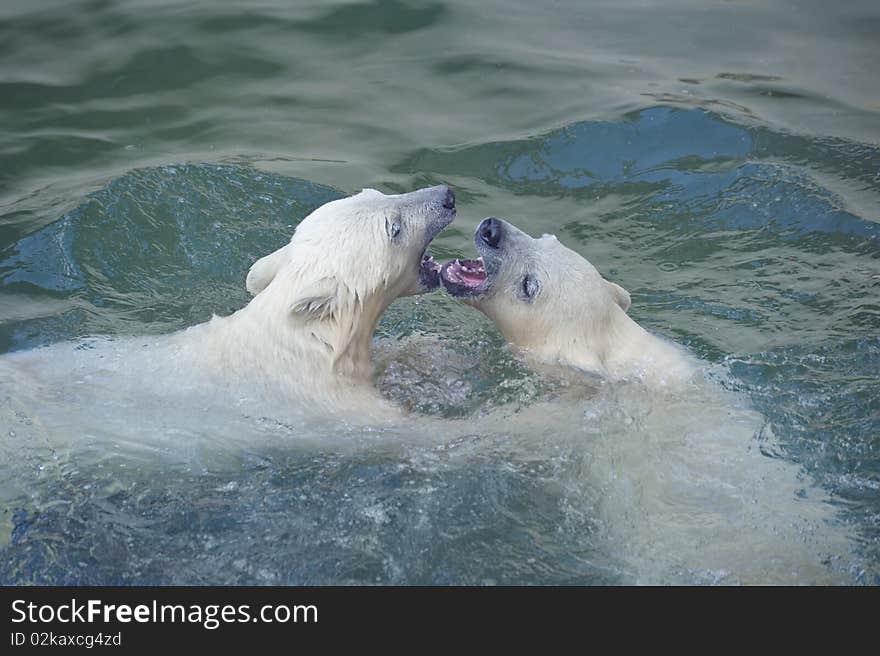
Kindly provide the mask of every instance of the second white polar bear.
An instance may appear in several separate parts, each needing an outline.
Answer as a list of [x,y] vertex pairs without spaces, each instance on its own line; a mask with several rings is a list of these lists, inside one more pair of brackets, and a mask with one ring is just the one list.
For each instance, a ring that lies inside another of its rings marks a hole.
[[441,275],[444,286],[452,295],[477,308],[494,321],[509,342],[523,349],[528,356],[538,361],[572,366],[613,379],[636,378],[659,384],[687,378],[693,373],[693,361],[680,347],[650,334],[629,317],[630,295],[620,286],[603,278],[591,263],[550,235],[535,239],[504,220],[491,216],[481,222],[475,233],[475,244],[482,258],[475,260],[455,260],[444,265]]

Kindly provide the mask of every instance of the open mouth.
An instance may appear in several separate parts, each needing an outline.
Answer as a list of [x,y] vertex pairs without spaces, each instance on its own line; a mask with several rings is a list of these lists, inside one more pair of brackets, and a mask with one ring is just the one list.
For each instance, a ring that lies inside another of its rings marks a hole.
[[443,265],[439,273],[439,277],[447,291],[454,296],[473,296],[485,291],[488,277],[483,258],[475,259],[455,259]]
[[456,215],[455,194],[451,188],[446,187],[446,194],[439,211],[430,225],[428,237],[425,247],[422,251],[419,264],[419,282],[423,289],[429,291],[437,289],[441,282],[441,266],[427,250],[430,243],[441,231],[453,221]]
[[439,287],[441,280],[441,265],[435,261],[432,255],[425,253],[422,257],[419,270],[419,279],[422,286],[430,290],[433,290]]

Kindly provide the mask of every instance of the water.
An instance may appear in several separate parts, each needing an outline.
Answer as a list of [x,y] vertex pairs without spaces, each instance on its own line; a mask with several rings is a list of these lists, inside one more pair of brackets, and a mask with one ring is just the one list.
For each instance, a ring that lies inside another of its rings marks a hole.
[[135,2],[4,2],[0,10],[0,352],[19,351],[83,336],[153,337],[230,312],[247,302],[243,278],[251,261],[277,247],[312,207],[367,185],[394,192],[447,181],[457,189],[460,216],[431,248],[440,257],[471,254],[471,230],[482,216],[501,215],[533,233],[552,232],[632,293],[636,321],[691,348],[720,390],[658,399],[632,386],[612,387],[525,367],[481,316],[440,294],[396,302],[381,322],[376,347],[379,388],[414,414],[412,421],[380,430],[231,410],[205,399],[166,406],[147,395],[77,407],[73,387],[48,397],[25,383],[5,381],[0,399],[0,580],[4,583],[432,583],[835,582],[876,584],[880,575],[880,234],[880,47],[880,8],[873,2],[638,2],[474,3],[380,1],[338,4]]

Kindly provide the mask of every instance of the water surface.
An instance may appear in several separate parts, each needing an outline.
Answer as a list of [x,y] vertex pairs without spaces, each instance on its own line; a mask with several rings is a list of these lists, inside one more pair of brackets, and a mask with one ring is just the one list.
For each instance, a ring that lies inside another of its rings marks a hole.
[[[364,3],[6,2],[0,8],[0,352],[18,351],[77,338],[159,335],[234,311],[248,300],[243,280],[250,262],[283,244],[298,221],[323,202],[369,185],[391,193],[446,181],[456,187],[460,217],[432,246],[437,256],[469,255],[474,225],[485,215],[501,215],[534,234],[552,232],[633,294],[632,316],[644,326],[690,347],[734,401],[694,412],[693,398],[657,402],[631,389],[578,388],[521,364],[483,317],[439,294],[396,302],[380,324],[376,353],[383,393],[417,414],[415,422],[378,435],[343,426],[317,427],[220,411],[170,413],[161,425],[145,409],[104,417],[100,408],[71,408],[65,436],[81,450],[49,449],[36,400],[14,391],[0,397],[0,582],[9,583],[625,583],[850,582],[876,584],[880,570],[880,227],[880,48],[880,8],[874,2],[633,2],[479,3],[378,0]],[[153,462],[127,442],[133,433],[189,447],[158,449]],[[64,423],[64,399],[47,401],[43,417]],[[441,420],[455,423],[447,436],[436,428]]]

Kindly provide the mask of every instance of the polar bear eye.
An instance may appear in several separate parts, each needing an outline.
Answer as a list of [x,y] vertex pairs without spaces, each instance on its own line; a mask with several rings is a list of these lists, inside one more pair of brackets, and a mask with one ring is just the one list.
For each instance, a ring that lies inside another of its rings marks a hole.
[[537,280],[534,276],[527,274],[522,278],[520,286],[520,295],[523,300],[530,302],[537,294],[540,288],[540,286]]
[[401,232],[401,224],[398,218],[386,218],[385,221],[386,230],[388,235],[391,240],[395,240]]

